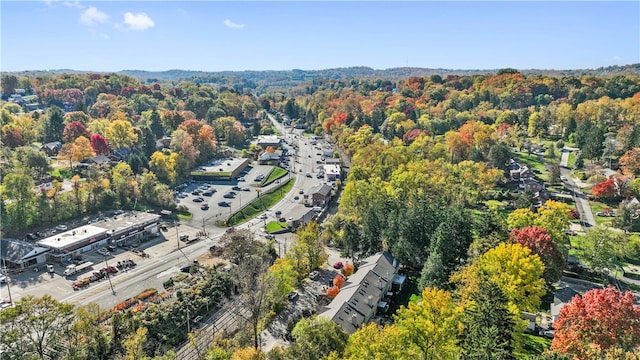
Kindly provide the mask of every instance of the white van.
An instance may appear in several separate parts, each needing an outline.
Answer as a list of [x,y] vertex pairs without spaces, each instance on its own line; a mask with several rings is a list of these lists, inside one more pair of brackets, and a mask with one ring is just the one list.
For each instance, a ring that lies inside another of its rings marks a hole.
[[312,210],[316,212],[321,212],[322,210],[322,208],[318,206],[314,206]]

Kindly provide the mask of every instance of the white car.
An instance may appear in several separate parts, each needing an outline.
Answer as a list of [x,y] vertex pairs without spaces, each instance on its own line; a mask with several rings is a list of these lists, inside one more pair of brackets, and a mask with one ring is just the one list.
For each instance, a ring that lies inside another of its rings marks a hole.
[[107,248],[102,248],[97,251],[97,252],[105,256],[111,255],[110,254]]
[[66,231],[68,226],[60,224],[62,225],[58,225],[54,228],[58,231]]
[[561,178],[560,176],[561,180],[565,182],[569,180],[568,179],[566,176],[561,176]]
[[259,219],[267,219],[268,215],[267,217],[267,214],[261,214],[259,217]]

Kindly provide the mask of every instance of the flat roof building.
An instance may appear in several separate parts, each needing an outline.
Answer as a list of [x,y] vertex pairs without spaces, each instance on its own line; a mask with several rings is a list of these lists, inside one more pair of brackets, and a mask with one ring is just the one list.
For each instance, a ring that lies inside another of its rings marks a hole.
[[341,170],[339,165],[330,164],[327,164],[323,166],[323,169],[326,177],[328,181],[333,181],[340,178]]
[[158,227],[160,220],[160,215],[151,213],[132,211],[99,221],[92,224],[82,226],[56,234],[38,241],[38,245],[51,249],[50,255],[61,261],[68,261],[72,256],[101,248],[108,244],[113,244],[119,246],[135,243],[159,235]]

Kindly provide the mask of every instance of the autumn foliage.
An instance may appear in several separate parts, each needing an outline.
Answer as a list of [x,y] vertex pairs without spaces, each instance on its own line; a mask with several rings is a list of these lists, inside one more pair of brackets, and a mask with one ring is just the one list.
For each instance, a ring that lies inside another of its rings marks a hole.
[[594,347],[604,350],[614,347],[629,349],[640,344],[640,307],[635,304],[636,298],[630,291],[623,293],[612,287],[604,289],[596,289],[588,291],[581,297],[575,297],[560,310],[559,319],[553,324],[556,330],[552,344],[552,348],[560,352],[569,354],[582,359],[588,358],[589,351]]
[[334,286],[326,290],[326,295],[332,299],[336,297],[340,291],[340,290],[338,287]]
[[601,183],[599,183],[592,187],[592,192],[595,197],[600,198],[612,198],[616,196],[616,185],[613,178],[609,178]]
[[334,277],[333,282],[334,286],[338,288],[341,288],[345,281],[345,278],[341,275],[339,274]]
[[517,243],[530,249],[532,253],[538,255],[544,264],[545,268],[543,276],[548,283],[553,283],[560,279],[564,265],[564,258],[562,254],[558,249],[555,242],[544,228],[533,226],[529,226],[521,229],[515,228],[511,231],[510,238],[513,242]]
[[347,262],[341,270],[341,272],[342,274],[347,277],[353,274],[354,270],[354,265],[349,263],[348,264]]

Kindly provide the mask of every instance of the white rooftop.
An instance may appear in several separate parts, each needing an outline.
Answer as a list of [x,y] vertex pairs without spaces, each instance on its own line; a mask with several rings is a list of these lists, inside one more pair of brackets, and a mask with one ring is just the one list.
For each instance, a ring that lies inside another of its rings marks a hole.
[[56,234],[38,241],[38,244],[44,246],[54,249],[62,250],[83,241],[103,234],[107,232],[106,229],[91,225],[85,225],[80,227]]

